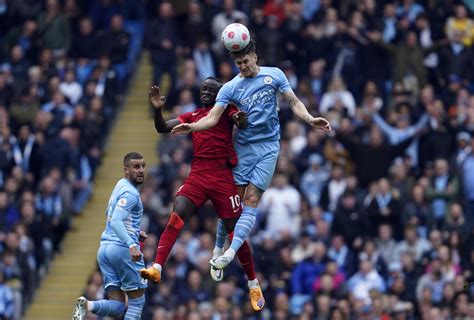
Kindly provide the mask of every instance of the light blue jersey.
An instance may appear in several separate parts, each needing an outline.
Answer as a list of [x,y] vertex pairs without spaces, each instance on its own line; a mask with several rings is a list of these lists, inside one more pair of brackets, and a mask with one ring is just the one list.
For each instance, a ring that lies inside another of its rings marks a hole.
[[248,121],[248,127],[244,130],[239,130],[237,134],[237,142],[243,144],[255,142],[272,141],[278,141],[280,138],[280,126],[278,116],[278,100],[277,93],[281,93],[292,90],[290,85],[285,75],[279,68],[273,67],[261,67],[259,72],[254,78],[246,78],[238,75],[224,85],[220,90],[217,96],[215,106],[225,107],[229,104],[234,104],[241,110],[247,113]]
[[[106,214],[106,227],[101,237],[101,244],[117,244],[128,248],[130,246],[134,244],[139,245],[139,236],[143,211],[143,206],[140,197],[139,192],[136,187],[131,184],[126,178],[123,178],[118,181],[110,197]],[[126,234],[121,234],[117,235],[111,225],[111,220],[122,220],[126,230]]]
[[97,256],[98,263],[103,276],[103,284],[105,289],[120,289],[124,291],[128,291],[140,289],[147,287],[147,280],[141,278],[139,270],[145,267],[143,257],[138,261],[132,261],[130,256],[129,247],[133,245],[139,246],[139,236],[142,216],[143,214],[143,206],[137,188],[130,183],[127,179],[124,178],[118,181],[110,197],[106,214],[106,227],[101,237],[100,245]]

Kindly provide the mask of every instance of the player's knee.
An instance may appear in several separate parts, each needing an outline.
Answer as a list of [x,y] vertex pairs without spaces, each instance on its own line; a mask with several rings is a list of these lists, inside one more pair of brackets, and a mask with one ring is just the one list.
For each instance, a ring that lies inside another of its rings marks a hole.
[[183,219],[178,213],[174,212],[170,215],[170,216],[168,224],[172,226],[177,229],[181,229],[184,225],[184,221]]
[[258,206],[258,202],[259,200],[258,196],[252,193],[251,193],[247,195],[246,196],[245,201],[245,205],[247,206],[256,207]]

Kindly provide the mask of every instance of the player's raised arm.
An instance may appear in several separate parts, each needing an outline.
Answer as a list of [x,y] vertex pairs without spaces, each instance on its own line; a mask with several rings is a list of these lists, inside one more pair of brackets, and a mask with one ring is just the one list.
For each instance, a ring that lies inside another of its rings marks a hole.
[[169,133],[176,125],[180,124],[180,121],[176,119],[172,119],[166,122],[164,119],[161,111],[164,106],[166,101],[166,97],[161,95],[159,86],[154,85],[150,87],[149,95],[150,101],[153,106],[155,110],[154,115],[154,120],[155,128],[158,133]]
[[206,130],[215,126],[224,112],[226,108],[219,106],[214,106],[210,111],[207,116],[204,117],[197,122],[193,123],[183,123],[176,126],[172,129],[171,133],[180,135],[187,134],[193,132]]
[[307,110],[305,106],[296,96],[292,90],[288,90],[283,92],[283,97],[286,102],[290,105],[293,112],[297,117],[304,121],[309,125],[318,129],[322,130],[326,132],[331,132],[331,127],[329,121],[322,117],[313,117]]

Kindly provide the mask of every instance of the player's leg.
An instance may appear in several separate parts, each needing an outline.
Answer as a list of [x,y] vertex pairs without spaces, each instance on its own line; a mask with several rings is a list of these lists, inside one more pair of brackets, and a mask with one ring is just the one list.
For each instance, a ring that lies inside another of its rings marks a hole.
[[[212,259],[215,259],[223,254],[224,254],[224,248],[225,242],[228,236],[224,222],[219,217],[217,224],[216,237],[215,246],[213,252]],[[241,186],[237,186],[239,199],[243,199],[245,192],[246,188],[246,185]]]
[[92,301],[87,300],[84,296],[78,297],[74,310],[72,318],[74,320],[80,320],[85,319],[87,312],[91,312],[97,315],[103,316],[107,316],[117,318],[122,318],[126,312],[125,296],[124,292],[117,288],[109,289],[107,291],[109,297],[108,301],[107,299]]
[[245,191],[244,202],[244,207],[241,215],[235,227],[234,236],[229,248],[223,255],[216,259],[211,261],[211,265],[218,269],[224,269],[234,258],[236,253],[255,225],[258,204],[264,191],[269,185],[275,169],[279,151],[279,142],[267,142],[248,146],[249,150],[243,148],[245,158],[248,158],[250,153],[255,160],[255,155],[261,154],[263,155],[253,166],[250,172],[245,171],[245,175],[237,171],[237,169],[241,170],[240,165],[240,152],[239,155],[239,165],[234,171],[235,180],[237,184],[243,185],[242,180],[247,178],[248,184]]
[[124,320],[140,320],[141,318],[142,311],[145,304],[145,300],[144,289],[137,289],[139,290],[126,291],[128,298],[128,307],[124,317]]
[[115,268],[113,263],[114,247],[113,245],[101,245],[98,251],[97,259],[103,278],[104,287],[109,296],[109,300],[88,301],[85,297],[80,296],[77,300],[72,317],[73,320],[84,320],[88,311],[98,315],[116,317],[122,317],[125,313],[126,308],[125,301],[125,296],[120,287],[121,282],[120,277]]
[[[246,274],[248,280],[249,294],[251,302],[252,307],[255,311],[259,311],[263,308],[265,304],[265,300],[263,294],[258,281],[256,275],[255,267],[251,249],[249,244],[246,239],[238,250],[236,254],[238,256],[240,263]],[[230,240],[232,241],[233,232],[237,221],[236,217],[231,219],[222,219],[225,226],[229,235]],[[224,270],[215,269],[222,272]]]
[[147,280],[141,278],[139,271],[145,267],[143,257],[138,261],[131,261],[129,254],[125,255],[125,249],[128,254],[128,248],[123,248],[124,250],[120,256],[116,256],[116,258],[113,262],[115,263],[116,269],[120,277],[122,291],[126,292],[128,299],[128,303],[127,310],[124,317],[125,320],[137,320],[141,319],[141,315],[145,300],[144,291],[147,287]]
[[182,228],[192,214],[208,200],[207,196],[200,185],[198,179],[194,176],[189,176],[184,185],[179,190],[175,198],[173,211],[170,216],[168,223],[160,237],[157,249],[155,260],[153,266],[139,270],[142,277],[157,283],[161,280],[161,274],[162,268],[166,261],[169,254],[177,239]]

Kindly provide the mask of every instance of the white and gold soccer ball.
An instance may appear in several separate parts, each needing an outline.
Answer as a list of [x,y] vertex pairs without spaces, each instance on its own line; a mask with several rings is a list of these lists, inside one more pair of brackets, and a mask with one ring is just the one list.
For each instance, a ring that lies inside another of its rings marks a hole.
[[222,41],[226,49],[230,51],[235,52],[239,51],[245,48],[249,44],[250,40],[250,33],[246,26],[242,24],[238,23],[232,23],[227,26],[222,33]]

